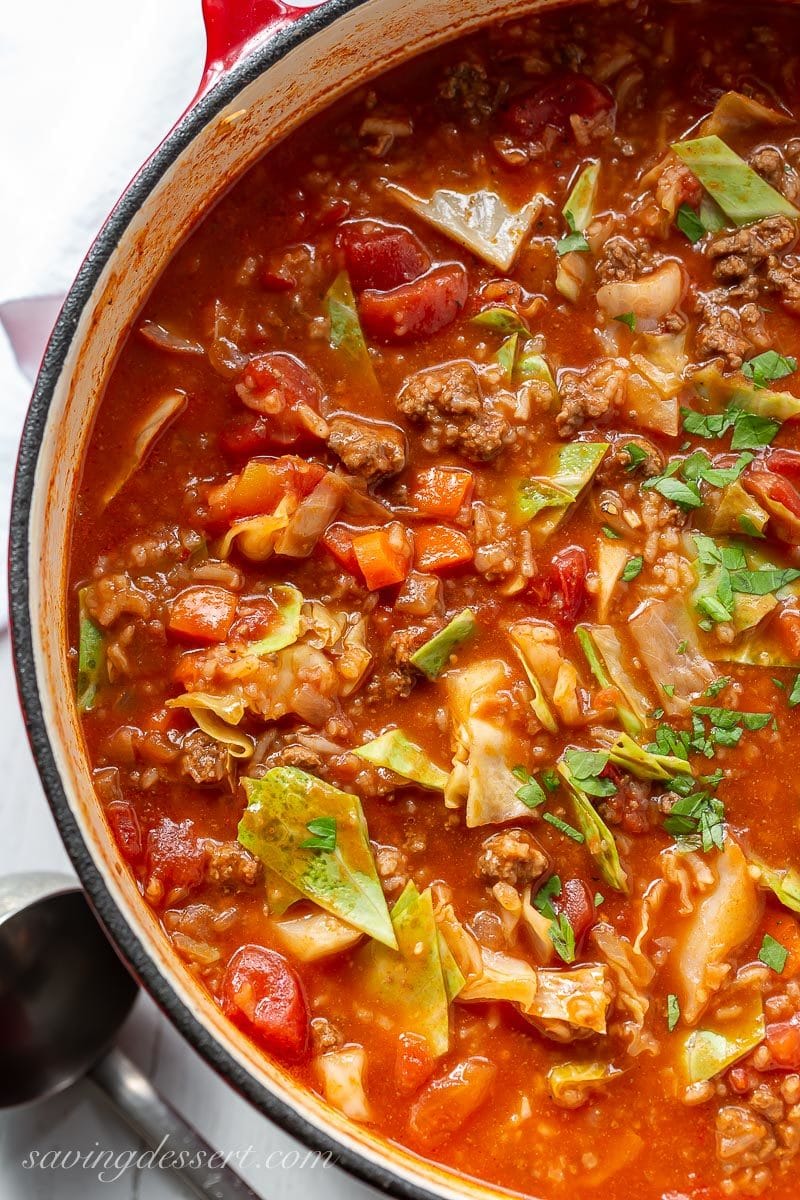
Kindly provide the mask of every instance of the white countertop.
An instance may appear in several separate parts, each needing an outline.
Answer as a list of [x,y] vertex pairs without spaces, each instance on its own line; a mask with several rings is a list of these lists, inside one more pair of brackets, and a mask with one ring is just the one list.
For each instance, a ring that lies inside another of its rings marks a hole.
[[[0,48],[0,162],[0,304],[16,297],[65,291],[102,219],[124,185],[190,99],[199,76],[203,48],[199,0],[28,0],[23,4],[4,4]],[[113,1150],[116,1154],[143,1149],[140,1142],[89,1084],[81,1084],[48,1102],[0,1114],[0,1198],[9,1200],[178,1200],[188,1194],[168,1171],[130,1169],[104,1181],[92,1170],[31,1167],[31,1152]],[[167,1098],[219,1150],[291,1150],[299,1145],[266,1121],[209,1069],[143,995],[123,1031],[122,1046]],[[0,872],[48,869],[72,872],[51,817],[30,754],[15,691],[8,634],[0,632],[0,759],[5,783],[0,796]],[[335,1169],[253,1166],[243,1172],[251,1186],[269,1200],[338,1200],[339,1196],[363,1200],[374,1194]],[[0,493],[8,494],[8,473],[28,387],[16,372],[8,344],[0,330]]]

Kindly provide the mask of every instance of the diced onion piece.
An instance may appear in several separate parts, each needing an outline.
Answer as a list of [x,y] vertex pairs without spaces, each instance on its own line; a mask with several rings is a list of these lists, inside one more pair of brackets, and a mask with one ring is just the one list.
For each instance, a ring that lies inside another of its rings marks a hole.
[[123,464],[120,470],[105,489],[102,496],[103,507],[107,506],[117,495],[141,465],[158,437],[186,406],[187,402],[186,393],[176,390],[168,393],[159,401],[140,426],[135,434],[132,448],[128,454],[123,456]]
[[365,1092],[363,1080],[366,1063],[366,1054],[362,1045],[348,1044],[341,1049],[325,1053],[316,1060],[325,1097],[328,1103],[355,1122],[370,1122],[373,1118],[372,1110]]
[[597,293],[597,301],[600,308],[612,319],[622,314],[633,312],[637,320],[656,321],[675,311],[679,304],[684,290],[684,274],[679,264],[673,260],[667,260],[652,272],[630,280],[614,280],[601,286]]
[[313,962],[350,949],[362,940],[363,933],[329,913],[317,910],[294,917],[273,921],[271,925],[272,930],[292,957],[303,962]]
[[172,353],[186,355],[205,355],[205,349],[201,343],[175,334],[163,326],[151,320],[146,320],[141,326],[139,332],[147,341],[161,349]]

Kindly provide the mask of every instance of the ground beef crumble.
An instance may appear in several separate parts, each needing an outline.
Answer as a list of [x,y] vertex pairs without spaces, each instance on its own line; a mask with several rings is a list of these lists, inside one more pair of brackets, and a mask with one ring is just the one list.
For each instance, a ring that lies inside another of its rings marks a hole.
[[563,405],[556,419],[557,433],[563,438],[569,438],[587,421],[598,421],[612,416],[624,403],[627,379],[625,369],[612,359],[604,359],[586,371],[562,371],[559,378],[559,391]]
[[478,874],[490,880],[498,880],[520,888],[536,880],[548,869],[548,857],[532,834],[522,829],[512,828],[493,834],[483,844],[482,851],[477,861]]
[[484,462],[492,460],[513,440],[513,431],[508,421],[500,414],[492,410],[482,393],[480,380],[474,366],[467,362],[451,362],[420,372],[408,381],[397,398],[397,406],[400,412],[415,424],[428,424],[431,434],[428,449],[435,450],[447,446],[455,448],[471,461]]
[[351,473],[372,482],[398,474],[406,466],[407,454],[406,440],[401,430],[393,425],[372,423],[351,415],[337,415],[329,423],[328,445]]

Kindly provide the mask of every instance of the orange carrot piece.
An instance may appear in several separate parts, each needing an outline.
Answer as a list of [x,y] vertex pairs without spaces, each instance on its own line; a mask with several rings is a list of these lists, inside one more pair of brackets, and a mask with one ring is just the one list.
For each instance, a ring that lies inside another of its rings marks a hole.
[[411,554],[407,532],[403,526],[395,521],[388,525],[359,535],[353,538],[353,548],[357,562],[369,590],[376,590],[383,587],[402,582],[407,576],[411,563]]
[[464,505],[471,497],[474,486],[474,478],[471,472],[465,469],[449,467],[432,467],[418,472],[411,490],[410,505],[419,512],[426,515],[443,518],[454,518]]
[[342,524],[333,524],[327,529],[319,540],[320,544],[330,553],[339,564],[354,575],[358,574],[358,562],[353,543],[357,531],[353,530]]
[[770,905],[765,914],[762,924],[762,932],[769,934],[783,946],[789,953],[783,973],[784,978],[790,978],[800,973],[800,925],[797,918],[786,910],[774,908]]
[[171,603],[167,627],[171,633],[194,640],[206,642],[221,642],[225,640],[233,622],[237,605],[237,597],[223,587],[199,585],[187,588],[180,592]]
[[469,562],[473,559],[473,548],[468,538],[460,531],[447,526],[432,525],[422,527],[415,532],[415,545],[416,565],[420,571],[434,572]]

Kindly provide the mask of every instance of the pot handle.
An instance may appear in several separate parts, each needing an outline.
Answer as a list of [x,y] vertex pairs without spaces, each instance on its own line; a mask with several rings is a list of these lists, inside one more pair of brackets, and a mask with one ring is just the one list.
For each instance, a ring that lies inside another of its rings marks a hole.
[[256,44],[266,40],[306,12],[320,7],[326,0],[201,0],[207,45],[205,66],[195,101],[202,97],[225,72],[235,65],[242,55]]

